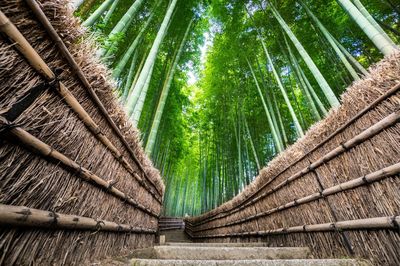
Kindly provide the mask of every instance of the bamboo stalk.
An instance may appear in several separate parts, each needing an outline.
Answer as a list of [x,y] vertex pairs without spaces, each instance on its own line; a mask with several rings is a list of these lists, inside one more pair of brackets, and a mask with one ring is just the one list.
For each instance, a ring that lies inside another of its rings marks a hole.
[[47,211],[20,206],[16,206],[0,204],[0,224],[3,226],[26,226],[36,228],[50,228],[55,229],[78,230],[104,231],[138,233],[153,234],[157,233],[155,229],[151,229],[136,227],[126,224],[120,224],[110,221],[96,219],[88,217],[73,215],[57,213],[51,211]]
[[[60,163],[64,166],[75,171],[76,171],[76,175],[87,181],[93,182],[103,189],[105,189],[109,193],[117,197],[135,207],[139,209],[143,212],[151,216],[158,218],[158,214],[149,209],[137,202],[127,194],[114,187],[109,183],[105,180],[99,177],[63,154],[59,152],[50,146],[38,139],[19,127],[14,127],[9,130],[8,133],[17,140],[19,144],[22,144],[28,147],[35,152],[43,156],[43,157],[52,159]],[[11,124],[9,122],[0,116],[0,128]]]
[[83,72],[56,31],[49,20],[44,13],[41,8],[35,0],[25,0],[25,1],[31,9],[34,14],[56,45],[63,56],[67,61],[73,71],[78,77],[81,82],[87,90],[90,96],[101,112],[113,130],[120,139],[128,151],[139,168],[143,173],[146,179],[155,189],[159,196],[162,196],[162,194],[157,187],[148,176],[143,167],[137,158],[134,152],[113,120],[97,95],[88,81]]
[[213,220],[219,219],[233,214],[251,205],[286,186],[286,185],[316,169],[320,166],[342,154],[350,149],[367,140],[373,137],[383,130],[397,123],[400,119],[400,111],[396,111],[391,114],[377,123],[368,128],[346,142],[340,145],[313,163],[293,175],[273,188],[267,191],[256,197],[244,204],[229,211],[221,213],[219,216],[215,216],[204,220],[200,222],[196,223],[196,225],[199,225],[207,223]]
[[[78,101],[62,82],[58,82],[59,85],[57,91],[71,109],[75,112],[85,125],[101,143],[107,147],[113,155],[127,170],[138,182],[143,187],[161,204],[162,200],[152,191],[138,174],[134,172],[133,167],[124,159],[122,154],[102,132],[98,125],[93,120],[90,116],[80,104]],[[0,10],[0,30],[4,32],[10,38],[19,44],[17,48],[30,63],[33,62],[31,65],[34,69],[41,73],[48,80],[55,80],[55,74],[50,69],[44,61],[22,35],[18,30],[7,18]],[[6,25],[6,27],[2,27],[1,25]]]
[[398,229],[400,224],[400,216],[388,216],[386,217],[378,217],[362,219],[342,221],[331,223],[315,224],[305,225],[261,231],[257,231],[236,233],[205,235],[197,236],[192,234],[189,229],[185,231],[190,235],[191,238],[213,238],[236,237],[262,236],[277,235],[296,233],[330,232],[340,230],[344,231],[353,230],[383,230]]
[[284,173],[289,169],[297,164],[303,160],[312,153],[320,148],[339,134],[341,133],[356,121],[384,101],[399,91],[400,87],[400,83],[398,83],[395,85],[385,93],[356,114],[354,117],[349,120],[344,124],[337,129],[331,134],[309,151],[293,162],[288,165],[272,178],[258,188],[253,192],[245,199],[237,205],[229,208],[220,212],[214,214],[210,214],[207,218],[200,222],[195,225],[199,225],[206,222],[219,215],[222,218],[221,214],[229,212],[232,210],[241,206],[250,200],[259,193],[277,178]]
[[327,188],[320,192],[317,192],[299,199],[290,202],[282,205],[254,215],[246,217],[245,218],[221,225],[217,225],[215,226],[202,229],[195,229],[191,231],[196,232],[206,231],[214,229],[222,228],[239,224],[263,217],[281,211],[307,203],[342,192],[383,180],[384,179],[396,175],[400,173],[400,162],[395,164],[387,167],[366,175],[346,182],[344,182],[338,185]]

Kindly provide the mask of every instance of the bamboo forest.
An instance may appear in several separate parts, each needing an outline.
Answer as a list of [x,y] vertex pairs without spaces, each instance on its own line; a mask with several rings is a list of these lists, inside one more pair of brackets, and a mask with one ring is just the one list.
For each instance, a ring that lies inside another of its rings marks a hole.
[[116,83],[115,92],[133,124],[139,128],[141,141],[154,164],[160,171],[166,185],[165,214],[173,216],[196,215],[215,208],[241,192],[258,174],[259,170],[287,147],[303,136],[307,130],[329,113],[330,109],[340,105],[341,95],[350,84],[362,78],[367,68],[395,49],[400,40],[400,3],[393,0],[287,0],[283,1],[265,0],[173,0],[169,1],[119,0],[87,0],[75,2],[76,14],[90,31],[94,40],[98,45],[98,55],[111,70]]
[[0,0],[0,160],[0,265],[102,265],[183,266],[204,265],[345,266],[400,265],[400,0]]

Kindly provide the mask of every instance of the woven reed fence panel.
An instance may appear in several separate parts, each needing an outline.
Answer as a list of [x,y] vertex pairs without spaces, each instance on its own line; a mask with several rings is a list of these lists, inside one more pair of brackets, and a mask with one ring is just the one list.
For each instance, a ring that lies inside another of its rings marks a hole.
[[[14,46],[6,36],[0,35],[0,116],[14,107],[32,90],[37,90],[34,102],[13,121],[13,126],[22,129],[66,156],[102,179],[108,181],[135,201],[156,215],[151,215],[121,199],[110,194],[108,190],[80,178],[78,173],[54,160],[41,156],[4,132],[0,132],[0,204],[21,206],[65,214],[89,217],[156,231],[158,226],[158,215],[161,211],[161,200],[164,188],[158,171],[154,169],[142,150],[137,136],[137,132],[132,128],[112,93],[113,84],[108,81],[106,69],[93,57],[94,47],[90,42],[84,41],[84,33],[71,13],[65,0],[40,0],[41,7],[48,18],[76,60],[112,118],[118,126],[135,154],[138,162],[134,160],[121,140],[112,129],[101,112],[48,35],[23,0],[1,0],[0,10],[6,15],[43,59],[99,127],[101,131],[121,153],[136,174],[145,179],[144,174],[156,185],[152,188],[158,191],[158,198],[151,194],[134,176],[87,127],[56,91],[53,86],[45,83],[45,79],[34,69]],[[88,260],[99,260],[105,257],[128,254],[131,249],[151,246],[155,243],[155,233],[143,233],[78,230],[43,229],[28,227],[0,226],[0,265],[81,264]],[[139,164],[144,168],[145,173],[141,172]]]
[[[370,74],[362,80],[352,85],[342,97],[342,106],[309,130],[305,137],[290,147],[262,170],[256,180],[239,195],[230,201],[207,213],[186,220],[186,230],[198,241],[234,242],[239,241],[262,241],[274,246],[310,246],[317,257],[331,257],[354,256],[368,258],[378,265],[400,265],[400,232],[398,220],[387,218],[388,229],[381,229],[366,230],[362,229],[352,230],[315,230],[311,232],[298,232],[312,227],[303,226],[379,217],[398,216],[400,212],[400,186],[399,173],[400,151],[400,126],[397,119],[383,130],[373,132],[369,138],[345,150],[341,154],[326,161],[312,171],[306,170],[309,166],[333,150],[343,148],[345,143],[369,128],[382,124],[389,116],[398,118],[400,107],[400,95],[398,91],[400,79],[400,54],[396,54],[382,61],[370,69]],[[311,153],[309,151],[366,107],[389,91],[396,92],[347,127],[343,131]],[[343,185],[343,190],[325,197],[318,197],[320,191],[356,179],[362,184],[348,189]],[[395,168],[394,172],[381,171],[386,177],[372,183],[367,182],[368,175],[387,167]],[[283,229],[273,233],[265,231],[299,226],[296,232],[288,233]],[[304,197],[314,194],[314,200],[299,204]],[[282,173],[283,169],[303,156],[305,157]],[[304,174],[288,180],[302,170]],[[293,206],[282,207],[291,202]],[[369,221],[364,227],[372,226]],[[245,235],[252,232],[252,236]]]

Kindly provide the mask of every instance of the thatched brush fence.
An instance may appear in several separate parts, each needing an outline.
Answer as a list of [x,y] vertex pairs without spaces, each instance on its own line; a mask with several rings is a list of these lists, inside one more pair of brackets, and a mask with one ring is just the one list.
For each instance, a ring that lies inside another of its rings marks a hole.
[[376,265],[400,265],[400,124],[400,54],[398,53],[386,58],[375,66],[370,68],[370,73],[362,80],[352,85],[342,97],[342,106],[330,113],[328,117],[311,128],[306,135],[265,167],[255,181],[239,195],[230,201],[211,211],[200,216],[187,219],[185,223],[186,230],[194,240],[201,241],[235,242],[262,241],[272,246],[308,246],[313,249],[315,256],[323,258],[331,257],[354,256],[371,259]]
[[0,116],[0,265],[27,264],[81,264],[91,260],[97,260],[116,255],[120,256],[128,253],[133,249],[154,245],[164,189],[159,173],[145,156],[135,132],[112,93],[113,84],[109,82],[107,70],[92,56],[95,52],[95,46],[85,38],[84,31],[71,13],[65,0],[44,0],[39,2],[31,0],[3,0],[0,4]]

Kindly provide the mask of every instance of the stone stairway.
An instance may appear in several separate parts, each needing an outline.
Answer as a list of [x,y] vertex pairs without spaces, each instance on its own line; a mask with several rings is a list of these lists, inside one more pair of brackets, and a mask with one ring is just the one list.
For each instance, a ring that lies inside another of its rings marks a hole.
[[302,247],[265,247],[258,244],[241,244],[233,243],[223,244],[211,243],[210,245],[193,243],[167,243],[167,245],[136,251],[133,255],[135,257],[130,260],[130,265],[141,266],[168,266],[172,265],[193,266],[197,265],[218,266],[226,266],[230,265],[241,266],[255,265],[266,266],[298,266],[302,265],[319,266],[341,266],[370,265],[369,263],[362,261],[350,259],[313,259],[309,249]]
[[230,265],[239,266],[257,265],[262,266],[300,266],[304,265],[317,266],[365,266],[370,265],[368,262],[354,259],[314,259],[309,248],[305,247],[267,247],[265,243],[192,243],[182,230],[170,230],[161,233],[166,235],[166,243],[162,245],[140,250],[136,250],[130,257],[129,264],[137,266],[170,266],[174,265],[191,266],[199,265],[216,266],[226,266]]
[[[167,243],[167,242],[180,243],[188,243],[192,242],[191,240],[185,232],[181,229],[177,230],[170,230],[160,231],[160,236],[161,240],[163,237],[161,236],[164,236],[165,240],[164,242]],[[163,241],[159,241],[162,243],[163,243]]]

